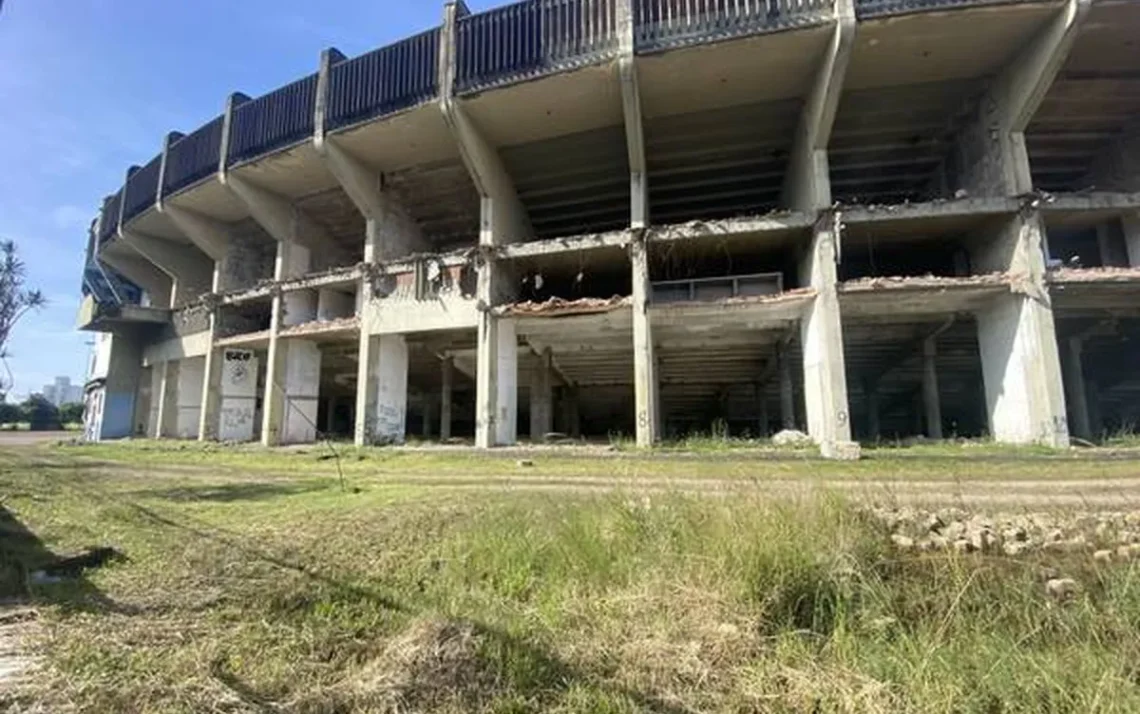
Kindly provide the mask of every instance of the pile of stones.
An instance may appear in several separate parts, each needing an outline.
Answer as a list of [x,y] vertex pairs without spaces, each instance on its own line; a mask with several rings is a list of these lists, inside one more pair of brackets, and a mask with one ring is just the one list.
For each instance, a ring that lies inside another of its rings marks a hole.
[[971,513],[959,508],[928,510],[906,507],[873,507],[867,513],[886,528],[895,547],[900,550],[921,552],[950,551],[961,553],[981,553],[1017,556],[1033,552],[1086,553],[1096,561],[1107,563],[1140,559],[1140,511],[1125,512],[1121,511],[1092,513],[1005,513],[991,514]]

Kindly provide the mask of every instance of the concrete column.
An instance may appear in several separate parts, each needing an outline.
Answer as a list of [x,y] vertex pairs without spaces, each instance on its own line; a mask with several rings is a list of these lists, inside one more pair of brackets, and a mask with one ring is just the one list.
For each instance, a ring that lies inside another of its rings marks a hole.
[[171,437],[177,434],[178,413],[177,392],[179,363],[173,359],[161,363],[158,394],[158,407],[156,417],[157,427],[155,437],[160,438]]
[[538,355],[530,386],[530,438],[532,442],[539,442],[543,440],[546,434],[553,431],[553,404],[552,353],[549,346]]
[[334,430],[336,398],[331,395],[326,401],[326,407],[324,431],[326,435],[331,434]]
[[800,323],[800,339],[803,354],[804,400],[809,435],[820,446],[821,454],[828,458],[858,458],[858,450],[852,445],[848,405],[842,329],[837,291],[838,234],[840,229],[837,216],[825,214],[815,225],[810,246],[800,265],[801,284],[815,289],[817,294],[805,311]]
[[653,446],[660,440],[660,420],[659,387],[651,318],[649,308],[651,289],[647,242],[643,234],[636,235],[630,245],[632,276],[632,305],[636,442],[638,446],[644,448]]
[[[253,440],[255,435],[255,417],[259,363],[256,353],[250,350],[224,348],[215,350],[210,369],[216,370],[216,376],[211,375],[211,379],[216,379],[215,400],[218,404],[215,413],[209,416],[209,438],[216,438],[223,441],[246,442]],[[204,409],[203,418],[208,416]]]
[[780,409],[781,428],[785,430],[791,430],[796,428],[796,423],[793,382],[790,359],[788,353],[789,349],[787,341],[782,341],[777,344],[777,351]]
[[579,388],[575,385],[567,385],[564,389],[562,406],[563,412],[564,429],[568,435],[575,438],[580,436],[581,432],[580,426],[579,393]]
[[[476,446],[482,448],[514,444],[516,439],[517,397],[517,337],[513,321],[495,315],[489,310],[480,311],[477,333],[476,401]],[[485,265],[481,270],[480,282],[485,281],[482,273],[495,270]]]
[[635,25],[634,0],[617,0],[617,23],[619,43],[619,57],[618,64],[628,159],[630,170],[630,226],[635,229],[648,227],[649,223],[649,206],[647,172],[642,113],[637,68],[637,61],[634,49]]
[[176,392],[176,414],[174,428],[174,435],[181,439],[198,439],[201,411],[202,385],[205,378],[205,357],[193,357],[180,360],[178,364]]
[[375,337],[377,358],[374,367],[376,417],[373,439],[374,443],[389,444],[404,443],[406,436],[407,386],[408,364],[408,347],[403,335],[387,334]]
[[453,380],[454,374],[454,358],[448,355],[441,362],[440,424],[440,441],[446,441],[451,438],[452,418]]
[[[92,376],[104,376],[106,380],[100,408],[96,409],[89,433],[95,440],[122,438],[135,433],[136,421],[144,416],[140,409],[136,415],[138,404],[139,381],[142,373],[142,339],[136,333],[123,331],[98,339],[98,354]],[[161,397],[161,391],[157,382],[151,390],[151,401],[155,404]],[[155,365],[151,371],[158,374],[161,370],[161,365]]]
[[[292,291],[273,297],[261,440],[267,446],[283,443],[308,443],[316,440],[316,431],[321,355],[316,343],[303,340],[284,340],[280,338],[280,327],[308,322],[315,318],[316,298],[314,291]],[[278,281],[302,275],[308,270],[310,253],[306,247],[289,241],[278,241],[274,279]]]
[[1096,439],[1100,439],[1104,437],[1104,428],[1103,417],[1101,409],[1100,390],[1099,382],[1093,379],[1089,379],[1085,381],[1086,394],[1086,402],[1089,416],[1090,438]]
[[881,399],[876,381],[870,380],[865,380],[863,386],[867,424],[867,437],[870,442],[877,442],[881,437],[881,423],[880,419],[881,407]]
[[765,438],[769,432],[769,419],[768,404],[764,387],[763,385],[754,385],[754,397],[756,401],[758,429],[757,434],[757,438]]
[[1070,427],[1073,434],[1082,439],[1088,440],[1092,438],[1092,429],[1090,421],[1089,406],[1083,368],[1083,340],[1079,337],[1070,337],[1067,342],[1067,359],[1062,361],[1065,372],[1064,377],[1065,392],[1071,420]]
[[932,439],[939,440],[943,438],[942,417],[937,371],[937,350],[936,339],[928,336],[923,343],[923,351],[922,398],[926,429],[926,435]]
[[1058,447],[1068,447],[1068,430],[1059,355],[1050,298],[1044,279],[1044,232],[1040,214],[1016,215],[997,236],[989,235],[974,250],[974,263],[984,272],[1006,271],[1018,277],[1010,293],[996,298],[985,308],[977,312],[978,336],[991,434],[997,441],[1011,443],[1037,443]]
[[433,430],[432,424],[435,419],[435,406],[436,402],[434,393],[428,392],[424,392],[422,399],[422,413],[421,434],[422,438],[426,440],[431,438]]
[[377,371],[375,365],[378,360],[378,336],[370,335],[362,324],[358,347],[357,378],[354,417],[354,445],[359,447],[371,444],[376,422],[376,378]]
[[1121,217],[1121,225],[1125,241],[1128,259],[1130,267],[1136,268],[1140,268],[1140,210],[1126,214]]

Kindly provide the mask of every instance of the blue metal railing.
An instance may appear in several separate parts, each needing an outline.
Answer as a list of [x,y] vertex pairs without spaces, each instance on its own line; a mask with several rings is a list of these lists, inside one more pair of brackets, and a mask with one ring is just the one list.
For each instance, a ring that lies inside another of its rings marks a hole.
[[123,189],[123,220],[124,224],[148,208],[154,205],[156,199],[162,156],[160,154],[128,177]]
[[101,215],[101,219],[98,238],[100,243],[104,242],[109,239],[117,233],[119,218],[122,191],[120,191],[104,199]]
[[600,61],[614,54],[618,45],[616,0],[525,0],[515,4],[460,18],[456,28],[456,92],[475,91],[516,79],[548,73]]
[[245,161],[309,138],[313,134],[314,109],[317,75],[313,74],[241,105],[233,110],[227,165]]
[[329,69],[329,90],[326,113],[326,128],[332,130],[399,111],[438,97],[439,32],[437,28],[335,65]]
[[640,51],[652,51],[822,22],[833,14],[834,0],[634,0],[635,48]]
[[163,184],[163,197],[172,194],[216,172],[218,168],[221,145],[221,137],[223,118],[219,116],[193,132],[172,143],[167,153],[167,161]]

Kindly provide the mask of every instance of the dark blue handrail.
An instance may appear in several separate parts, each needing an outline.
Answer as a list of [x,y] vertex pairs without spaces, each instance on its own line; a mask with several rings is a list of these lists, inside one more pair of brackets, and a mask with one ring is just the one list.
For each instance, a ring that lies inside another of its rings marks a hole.
[[232,165],[296,143],[312,136],[314,124],[314,109],[317,75],[313,74],[239,106],[233,110],[227,165]]
[[103,204],[101,215],[101,221],[99,227],[99,242],[102,243],[109,239],[117,233],[118,228],[121,199],[121,191],[105,198]]
[[329,90],[326,114],[326,128],[332,130],[390,114],[438,97],[439,32],[437,28],[332,66],[329,73]]
[[170,195],[216,172],[218,168],[221,146],[221,137],[223,118],[219,116],[193,132],[170,144],[167,154],[165,174],[163,178],[163,196]]
[[124,201],[122,219],[124,224],[154,204],[156,200],[158,184],[162,158],[161,153],[128,177],[123,190]]
[[526,0],[514,4],[459,18],[456,28],[456,92],[476,91],[505,82],[557,71],[604,60],[616,51],[618,43],[616,0]]

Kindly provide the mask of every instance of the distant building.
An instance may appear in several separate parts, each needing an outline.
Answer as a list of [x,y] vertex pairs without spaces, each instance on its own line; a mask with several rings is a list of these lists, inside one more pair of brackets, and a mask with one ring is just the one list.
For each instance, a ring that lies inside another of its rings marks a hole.
[[61,376],[55,379],[54,384],[46,385],[43,387],[42,394],[47,400],[57,407],[70,403],[79,403],[83,401],[83,387],[80,385],[72,385],[69,377]]

